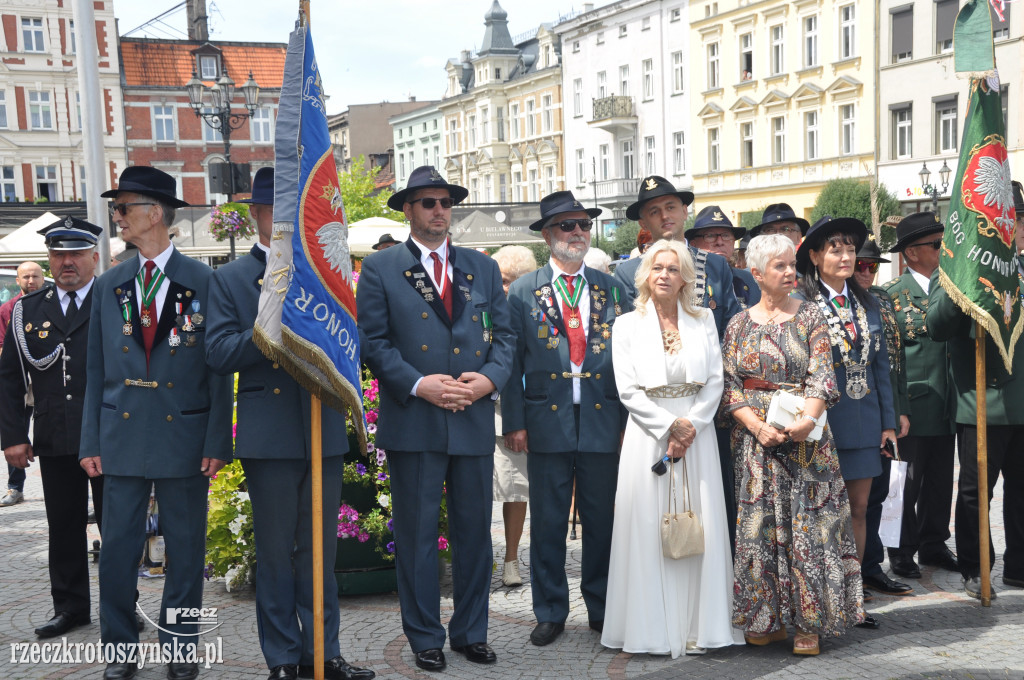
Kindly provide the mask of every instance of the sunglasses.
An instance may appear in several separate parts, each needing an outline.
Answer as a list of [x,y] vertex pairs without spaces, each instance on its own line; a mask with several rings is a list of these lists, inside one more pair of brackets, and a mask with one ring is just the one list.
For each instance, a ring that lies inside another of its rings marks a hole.
[[859,272],[864,272],[877,273],[879,266],[879,262],[863,261],[856,261],[856,270]]
[[441,207],[446,210],[450,209],[454,202],[450,197],[439,198],[429,197],[420,198],[408,201],[410,204],[419,202],[426,210],[432,210],[438,202],[441,206]]
[[914,244],[906,247],[908,248],[921,247],[929,246],[935,250],[939,250],[941,246],[942,240],[941,238],[936,240],[922,243]]
[[578,227],[585,232],[589,232],[593,227],[593,221],[590,219],[567,219],[560,222],[555,223],[550,226],[558,226],[563,232],[569,233],[574,231]]
[[121,217],[126,216],[129,207],[140,205],[157,205],[152,202],[127,202],[125,203],[113,203],[109,205],[109,212],[112,217],[116,213],[120,213]]

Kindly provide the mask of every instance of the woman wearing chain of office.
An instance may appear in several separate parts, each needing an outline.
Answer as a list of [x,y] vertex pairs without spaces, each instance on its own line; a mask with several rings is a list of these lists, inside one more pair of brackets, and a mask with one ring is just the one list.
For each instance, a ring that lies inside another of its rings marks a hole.
[[[896,441],[895,418],[888,355],[878,303],[853,277],[858,252],[867,238],[867,229],[859,219],[824,216],[811,226],[797,253],[797,269],[804,277],[799,286],[798,296],[819,306],[826,320],[840,395],[840,401],[829,409],[828,418],[838,452],[841,472],[847,486],[858,558],[862,560],[866,539],[866,512],[872,479],[882,472],[881,457],[890,455],[884,449],[887,440]],[[877,627],[877,622],[866,616],[867,627]]]

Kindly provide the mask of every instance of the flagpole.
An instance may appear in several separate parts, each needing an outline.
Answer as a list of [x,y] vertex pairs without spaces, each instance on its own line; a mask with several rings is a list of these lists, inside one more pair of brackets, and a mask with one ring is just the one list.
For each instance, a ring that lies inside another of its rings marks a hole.
[[315,680],[324,680],[324,592],[323,581],[324,575],[323,552],[323,503],[322,480],[322,455],[321,400],[315,395],[311,395],[311,443],[312,539],[313,587],[314,660],[313,664]]
[[981,571],[981,601],[983,608],[991,606],[989,512],[987,456],[987,414],[985,329],[980,322],[975,322],[976,348],[976,378],[977,474],[979,498],[979,547]]

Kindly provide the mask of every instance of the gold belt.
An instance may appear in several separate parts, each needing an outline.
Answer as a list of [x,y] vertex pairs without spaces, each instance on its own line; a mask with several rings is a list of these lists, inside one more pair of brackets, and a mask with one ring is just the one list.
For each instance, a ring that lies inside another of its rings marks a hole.
[[661,398],[671,398],[688,397],[697,394],[704,385],[700,383],[683,383],[649,388],[643,388],[644,392],[650,397]]
[[139,379],[125,379],[124,382],[125,386],[140,387],[155,389],[159,386],[157,381],[146,381]]

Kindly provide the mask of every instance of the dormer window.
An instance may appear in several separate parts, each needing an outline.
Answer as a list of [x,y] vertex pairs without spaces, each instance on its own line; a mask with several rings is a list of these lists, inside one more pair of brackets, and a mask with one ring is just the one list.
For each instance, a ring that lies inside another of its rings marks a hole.
[[219,76],[219,58],[215,55],[200,55],[198,58],[199,72],[201,80],[216,80]]
[[496,67],[494,71],[494,76],[495,80],[500,81],[501,79],[501,69],[497,67]]

